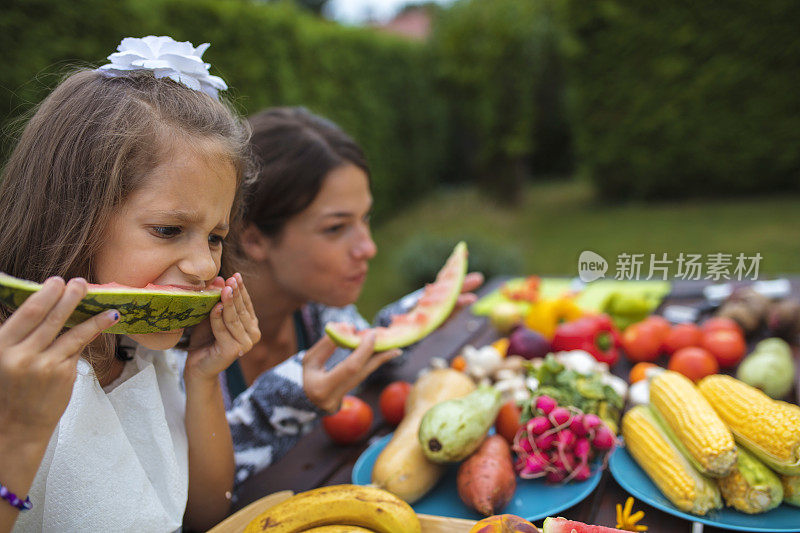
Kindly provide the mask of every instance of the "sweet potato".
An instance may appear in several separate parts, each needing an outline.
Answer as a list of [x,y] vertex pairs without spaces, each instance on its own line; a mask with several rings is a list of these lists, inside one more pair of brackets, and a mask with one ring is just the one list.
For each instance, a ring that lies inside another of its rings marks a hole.
[[516,477],[513,467],[510,447],[503,437],[499,435],[493,435],[485,439],[476,452],[465,460],[459,468],[457,476],[457,485],[458,493],[462,501],[468,506],[487,516],[498,514],[510,501],[515,491],[516,485]]

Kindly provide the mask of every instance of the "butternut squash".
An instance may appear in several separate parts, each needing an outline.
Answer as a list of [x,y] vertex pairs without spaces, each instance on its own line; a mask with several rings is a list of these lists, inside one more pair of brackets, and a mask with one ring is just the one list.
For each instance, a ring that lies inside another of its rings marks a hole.
[[436,404],[446,400],[462,397],[474,391],[476,387],[471,378],[461,372],[450,369],[436,369],[420,377],[414,385],[406,401],[405,415],[390,441],[376,460],[372,473],[372,483],[394,494],[409,503],[417,501],[434,486],[444,473],[445,467],[431,462],[426,458],[418,439],[418,432],[423,415]]

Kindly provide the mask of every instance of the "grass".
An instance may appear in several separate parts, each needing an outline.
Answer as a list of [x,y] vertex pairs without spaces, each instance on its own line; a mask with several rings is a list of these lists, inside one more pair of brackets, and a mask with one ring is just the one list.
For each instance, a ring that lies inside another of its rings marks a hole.
[[[409,240],[422,233],[455,241],[465,235],[475,236],[518,251],[523,261],[525,274],[577,276],[578,255],[584,250],[591,250],[606,258],[609,264],[608,276],[614,275],[618,253],[667,254],[673,262],[681,252],[706,254],[719,252],[752,255],[758,252],[762,256],[759,274],[776,274],[800,271],[800,196],[781,196],[660,203],[630,203],[622,205],[605,205],[597,201],[589,184],[577,181],[555,181],[530,185],[518,205],[511,206],[487,199],[474,188],[447,189],[435,192],[374,229],[374,236],[379,252],[370,265],[370,272],[358,306],[365,317],[371,317],[379,308],[401,296],[407,290],[402,275],[397,272],[398,255]],[[677,264],[673,263],[669,270],[670,275],[677,275]],[[646,254],[643,272],[649,265]]]

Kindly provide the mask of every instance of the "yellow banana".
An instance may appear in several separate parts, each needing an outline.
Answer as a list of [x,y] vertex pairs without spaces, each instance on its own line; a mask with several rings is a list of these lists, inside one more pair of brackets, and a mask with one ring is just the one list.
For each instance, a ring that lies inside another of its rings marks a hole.
[[380,533],[420,533],[421,529],[420,522],[410,505],[387,491],[370,486],[348,485],[335,485],[320,488],[298,494],[262,513],[248,525],[244,533],[298,533],[318,526],[329,525],[348,525],[365,527]]
[[343,525],[326,525],[305,530],[303,533],[374,533],[373,530],[357,526]]

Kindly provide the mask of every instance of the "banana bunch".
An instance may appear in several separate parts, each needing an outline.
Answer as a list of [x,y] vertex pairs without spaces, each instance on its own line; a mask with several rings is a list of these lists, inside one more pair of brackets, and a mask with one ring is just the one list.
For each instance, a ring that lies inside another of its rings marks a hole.
[[311,531],[317,533],[356,532],[371,531],[379,533],[420,533],[421,529],[420,522],[410,505],[389,492],[374,487],[353,485],[335,485],[320,488],[298,494],[264,512],[251,522],[244,533],[295,533]]

